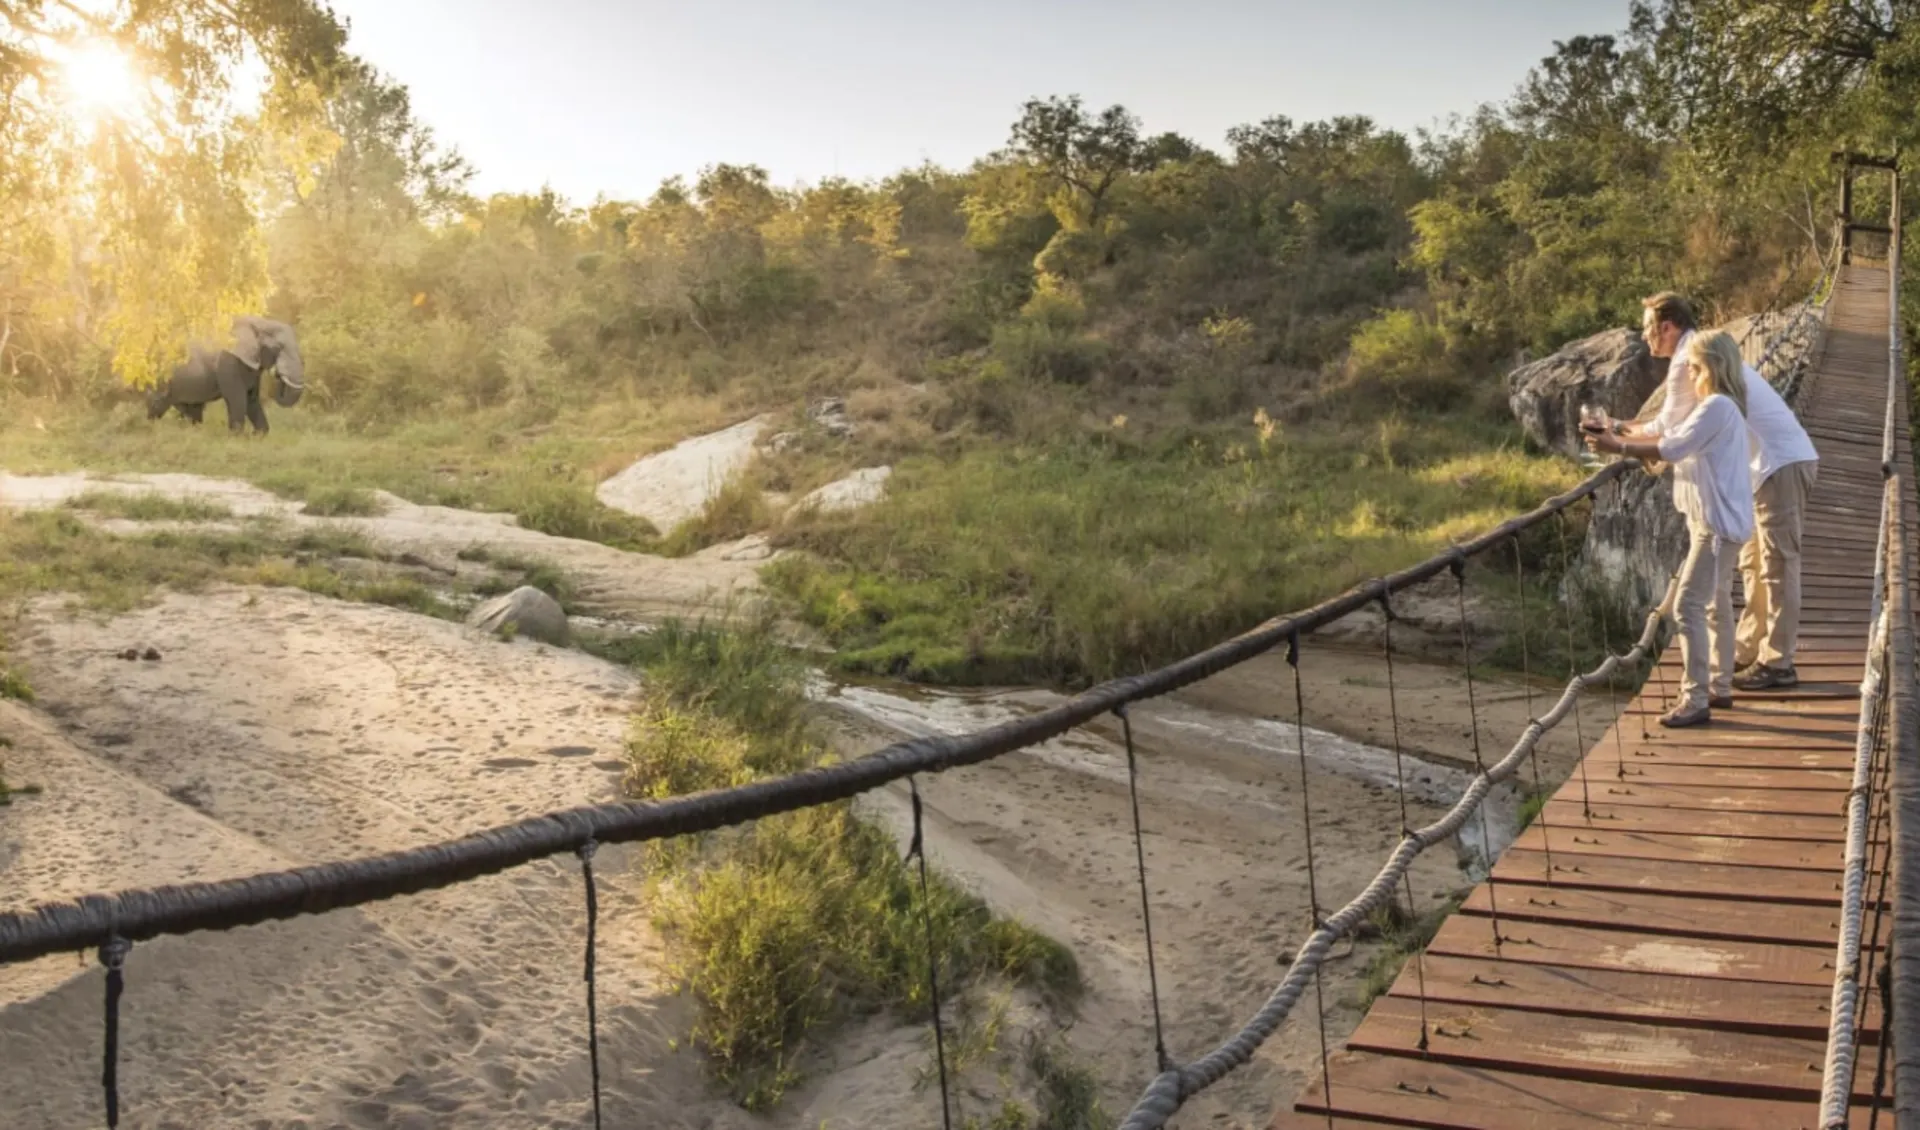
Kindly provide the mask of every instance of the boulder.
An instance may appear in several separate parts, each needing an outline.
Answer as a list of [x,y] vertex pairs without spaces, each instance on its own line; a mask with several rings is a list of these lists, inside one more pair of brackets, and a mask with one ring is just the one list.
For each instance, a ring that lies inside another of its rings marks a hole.
[[810,492],[801,499],[796,509],[826,513],[856,509],[880,500],[885,494],[885,485],[892,473],[890,465],[860,469]]
[[811,422],[832,437],[841,438],[851,435],[855,429],[852,421],[847,412],[844,400],[836,397],[817,400],[809,407],[808,416]]
[[[1659,600],[1689,547],[1685,520],[1673,506],[1671,469],[1658,476],[1632,473],[1603,488],[1594,499],[1586,534],[1569,579],[1574,590],[1561,594],[1586,609],[1606,606],[1617,625],[1623,618],[1637,636],[1644,614]],[[1514,371],[1509,377],[1510,405],[1531,440],[1569,455],[1585,449],[1577,436],[1579,404],[1600,403],[1615,417],[1646,420],[1656,414],[1664,400],[1665,363],[1651,357],[1635,335],[1620,329],[1575,342],[1554,355]],[[1718,327],[1740,339],[1743,356],[1794,404],[1799,398],[1807,359],[1815,350],[1824,327],[1820,318],[1795,318],[1795,310],[1752,315]],[[1626,638],[1614,638],[1615,648],[1625,647]]]
[[483,602],[468,615],[467,624],[491,635],[500,635],[510,632],[516,636],[524,636],[559,646],[567,645],[569,638],[568,618],[560,605],[551,595],[531,586],[522,586],[507,593]]
[[1620,329],[1607,331],[1570,344],[1554,354],[1514,370],[1508,377],[1509,407],[1530,441],[1541,447],[1573,456],[1585,449],[1579,434],[1579,409],[1585,403],[1597,404],[1613,416],[1631,418],[1662,382],[1668,366],[1652,356],[1636,331]]

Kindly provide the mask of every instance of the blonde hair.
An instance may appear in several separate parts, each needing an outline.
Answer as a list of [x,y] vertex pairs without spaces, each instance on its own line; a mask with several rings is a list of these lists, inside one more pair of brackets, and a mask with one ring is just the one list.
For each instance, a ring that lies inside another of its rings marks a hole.
[[1687,353],[1689,363],[1704,368],[1710,374],[1713,392],[1726,396],[1733,401],[1744,418],[1747,412],[1747,400],[1744,373],[1744,360],[1733,337],[1725,332],[1714,332],[1707,334],[1697,334],[1690,339]]

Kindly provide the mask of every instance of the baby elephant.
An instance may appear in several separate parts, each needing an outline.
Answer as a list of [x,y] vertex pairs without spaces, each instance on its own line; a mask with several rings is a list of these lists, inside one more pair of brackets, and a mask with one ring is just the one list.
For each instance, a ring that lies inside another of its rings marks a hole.
[[261,396],[262,374],[272,367],[280,378],[275,400],[287,408],[298,402],[304,389],[301,361],[292,329],[280,322],[244,315],[234,318],[234,346],[219,352],[197,344],[190,346],[188,362],[175,368],[166,383],[149,396],[149,419],[158,419],[174,408],[196,425],[202,421],[205,404],[217,399],[225,401],[229,430],[237,433],[248,422],[258,434],[267,434],[268,425]]

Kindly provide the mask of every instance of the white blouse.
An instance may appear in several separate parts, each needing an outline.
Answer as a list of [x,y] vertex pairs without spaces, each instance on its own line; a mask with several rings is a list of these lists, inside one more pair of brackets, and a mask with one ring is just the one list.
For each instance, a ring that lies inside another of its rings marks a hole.
[[1674,499],[1676,507],[1691,521],[1732,542],[1745,543],[1754,531],[1753,485],[1749,465],[1749,434],[1746,421],[1736,404],[1725,395],[1715,394],[1700,401],[1678,425],[1671,427],[1658,443],[1661,458],[1674,465]]

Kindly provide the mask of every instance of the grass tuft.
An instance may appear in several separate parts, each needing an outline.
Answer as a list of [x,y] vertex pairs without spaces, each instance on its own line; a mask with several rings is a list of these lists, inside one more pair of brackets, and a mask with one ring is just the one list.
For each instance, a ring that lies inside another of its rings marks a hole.
[[177,498],[151,491],[124,491],[104,489],[90,489],[63,502],[64,508],[92,513],[103,517],[142,521],[175,521],[188,522],[221,520],[233,517],[231,508],[218,501],[192,497]]
[[[707,1052],[717,1077],[748,1110],[767,1110],[799,1080],[798,1057],[807,1040],[849,1016],[891,1007],[911,1019],[925,1015],[928,962],[922,915],[932,917],[941,985],[957,987],[994,974],[1066,1001],[1078,994],[1080,979],[1071,951],[1025,927],[993,916],[984,903],[939,878],[923,893],[893,839],[840,802],[771,818],[695,843],[669,843],[653,855],[660,879],[659,918],[673,941],[673,971],[701,1006],[693,1041]],[[602,652],[638,666],[647,678],[648,701],[635,720],[629,747],[628,792],[654,798],[747,782],[829,761],[804,693],[805,669],[779,641],[771,619],[762,617],[732,627],[668,622],[653,633],[601,643]]]
[[1391,988],[1406,960],[1426,948],[1444,921],[1461,905],[1464,897],[1455,895],[1423,914],[1414,914],[1396,900],[1391,900],[1374,911],[1366,924],[1382,943],[1363,973],[1355,991],[1354,1006],[1362,1011]]
[[336,485],[313,487],[307,491],[301,513],[318,517],[375,517],[386,513],[386,504],[370,489]]

